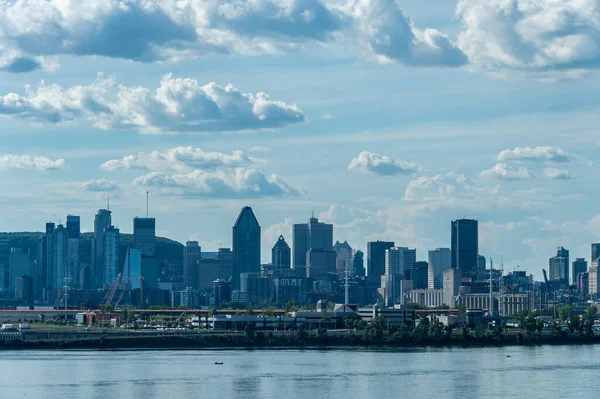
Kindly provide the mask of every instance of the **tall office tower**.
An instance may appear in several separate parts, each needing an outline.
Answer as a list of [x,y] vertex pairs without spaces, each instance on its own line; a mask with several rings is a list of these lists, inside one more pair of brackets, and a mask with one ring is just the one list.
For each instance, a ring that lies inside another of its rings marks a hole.
[[484,256],[480,255],[478,257],[478,269],[481,270],[485,270],[486,268],[486,259]]
[[55,253],[54,236],[55,224],[49,221],[46,225],[45,241],[46,247],[46,253],[45,272],[42,283],[44,289],[54,287],[55,275]]
[[353,254],[352,265],[352,276],[357,277],[364,277],[366,273],[364,265],[364,254],[362,251],[358,250]]
[[350,274],[352,271],[352,259],[353,251],[351,246],[345,240],[342,244],[337,240],[333,247],[336,254],[336,272],[341,276],[345,276],[347,270]]
[[105,271],[104,262],[104,230],[108,227],[112,225],[111,216],[111,211],[104,209],[99,209],[94,220],[94,238],[92,241],[92,277],[91,282],[93,287],[98,288],[102,286],[104,282],[104,269]]
[[35,272],[35,277],[33,283],[33,294],[36,299],[43,299],[42,293],[45,286],[46,277],[47,261],[47,240],[46,235],[43,235],[38,238],[36,247]]
[[8,239],[1,239],[0,242],[0,291],[4,288],[8,289],[10,282],[10,267],[9,263],[10,251],[10,247]]
[[332,250],[319,249],[315,248],[308,251],[306,255],[306,277],[319,279],[320,278],[324,278],[331,274],[336,272],[336,253]]
[[201,247],[199,246],[197,241],[187,241],[184,247],[183,266],[183,280],[184,288],[191,288],[196,289],[198,288],[197,277],[197,263],[201,256]]
[[69,280],[69,285],[72,287],[78,287],[80,279],[79,277],[80,269],[79,249],[80,241],[80,216],[68,215],[67,218],[66,226],[68,238],[67,244],[68,258],[68,270],[67,272]]
[[60,223],[53,231],[53,252],[54,257],[53,266],[52,286],[56,291],[65,285],[65,280],[68,276],[68,233],[66,228]]
[[596,260],[600,258],[600,243],[592,243],[591,246],[591,255],[590,262],[594,262]]
[[229,281],[232,277],[233,269],[233,254],[230,248],[219,248],[217,255],[217,259],[218,259],[220,263],[219,268],[219,278],[225,281]]
[[451,222],[451,241],[452,263],[452,268],[456,268],[460,270],[461,277],[472,277],[477,270],[478,266],[478,221],[469,219],[459,219]]
[[306,253],[312,249],[321,249],[327,251],[333,250],[333,225],[319,222],[317,218],[312,217],[307,224],[293,224],[293,264],[294,268],[302,268],[306,267]]
[[117,277],[120,268],[119,257],[120,233],[119,229],[112,226],[105,227],[103,240],[104,246],[103,250],[104,258],[104,265],[103,282],[105,286],[111,286]]
[[588,264],[585,258],[576,258],[576,259],[572,264],[572,283],[575,284],[577,283],[577,277],[580,273],[584,273],[587,272],[588,266]]
[[289,246],[286,241],[281,234],[272,249],[271,263],[276,269],[280,271],[290,269],[291,265],[291,251]]
[[376,241],[367,243],[367,269],[368,291],[367,297],[369,301],[375,301],[377,298],[377,290],[381,284],[381,277],[385,275],[385,266],[386,250],[394,247],[395,243],[393,242]]
[[32,264],[29,250],[24,248],[10,248],[9,265],[9,291],[11,294],[11,296],[15,296],[15,282],[17,278],[25,276],[32,278],[33,272],[32,268]]
[[393,247],[385,251],[385,284],[381,287],[384,293],[385,301],[388,306],[402,302],[403,293],[402,284],[402,280],[409,280],[409,276],[416,262],[416,249],[411,249],[407,247]]
[[569,251],[562,247],[558,247],[556,256],[549,259],[549,279],[555,281],[561,281],[566,284],[570,283],[569,282]]
[[220,269],[220,260],[213,258],[205,259],[201,258],[197,260],[197,267],[195,270],[196,274],[195,278],[196,282],[196,286],[195,289],[201,290],[206,292],[208,289],[212,290],[214,283],[214,281],[219,279]]
[[432,290],[443,288],[443,271],[452,267],[452,257],[450,248],[437,248],[433,250],[428,251],[428,289]]
[[410,274],[410,278],[413,282],[413,289],[428,289],[428,262],[424,261],[418,261],[414,263],[414,267]]
[[598,295],[599,291],[600,276],[598,275],[599,269],[597,262],[594,262],[592,266],[589,268],[588,275],[588,295]]
[[589,291],[589,272],[582,272],[577,275],[577,278],[576,283],[577,289],[580,295],[588,295]]
[[136,217],[134,220],[133,230],[134,240],[133,247],[141,252],[143,257],[153,257],[156,255],[155,222],[155,218],[144,218]]
[[443,270],[443,303],[453,308],[455,305],[455,298],[458,294],[461,281],[460,270],[455,268],[451,268]]
[[123,273],[122,280],[125,284],[129,284],[130,290],[140,289],[142,281],[140,277],[142,276],[141,271],[141,252],[133,248],[129,247],[127,251],[123,268]]
[[260,273],[260,267],[261,228],[250,206],[245,206],[241,211],[233,227],[233,274],[232,287],[235,291],[240,289],[240,273]]

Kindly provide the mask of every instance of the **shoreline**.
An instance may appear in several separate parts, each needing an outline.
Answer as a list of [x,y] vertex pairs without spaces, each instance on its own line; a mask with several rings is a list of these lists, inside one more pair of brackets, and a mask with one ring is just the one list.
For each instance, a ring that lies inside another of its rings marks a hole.
[[523,337],[522,341],[515,335],[507,335],[500,338],[480,337],[463,338],[458,336],[446,337],[441,340],[428,340],[417,342],[410,340],[393,342],[389,340],[369,341],[359,337],[331,336],[324,339],[311,336],[305,338],[304,342],[295,342],[287,337],[263,337],[259,339],[242,336],[227,336],[209,335],[198,337],[172,335],[170,336],[138,337],[109,337],[101,338],[47,341],[43,340],[29,341],[16,340],[0,342],[0,351],[47,350],[52,351],[61,350],[70,351],[87,350],[110,351],[128,351],[137,350],[154,351],[177,350],[230,350],[330,350],[373,349],[379,351],[418,348],[454,348],[499,347],[555,345],[587,345],[600,344],[600,336],[561,336],[543,335]]

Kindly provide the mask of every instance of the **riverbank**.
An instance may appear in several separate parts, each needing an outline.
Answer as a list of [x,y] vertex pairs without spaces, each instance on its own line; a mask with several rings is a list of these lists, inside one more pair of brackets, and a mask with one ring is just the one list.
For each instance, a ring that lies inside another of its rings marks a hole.
[[257,334],[253,336],[237,335],[218,335],[204,334],[196,336],[183,335],[109,337],[56,340],[13,340],[0,342],[0,350],[167,350],[228,349],[284,349],[288,348],[319,349],[328,349],[362,347],[379,348],[435,347],[496,346],[535,345],[576,345],[600,343],[600,336],[590,336],[575,334],[562,335],[546,334],[524,334],[519,331],[491,336],[468,336],[456,335],[433,338],[417,339],[410,337],[385,336],[375,339],[361,335],[347,334],[333,334],[326,336],[311,335],[303,337],[292,335]]

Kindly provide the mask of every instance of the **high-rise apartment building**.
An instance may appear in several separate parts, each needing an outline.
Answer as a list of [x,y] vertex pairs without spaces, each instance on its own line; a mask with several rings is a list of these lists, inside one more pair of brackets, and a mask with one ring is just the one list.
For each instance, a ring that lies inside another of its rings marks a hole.
[[562,247],[558,247],[556,256],[549,259],[549,279],[555,281],[560,281],[565,284],[569,284],[569,251]]
[[478,243],[478,221],[469,219],[459,219],[451,222],[451,241],[452,267],[460,270],[461,277],[472,277],[477,272],[479,260]]
[[92,255],[91,260],[92,264],[91,269],[91,285],[96,288],[101,287],[104,283],[104,272],[105,268],[104,263],[105,256],[104,255],[104,230],[108,227],[112,225],[111,216],[111,211],[104,209],[99,209],[94,219],[94,237],[92,241]]
[[306,267],[306,260],[307,252],[313,249],[319,249],[329,251],[333,251],[333,225],[325,223],[319,222],[317,218],[313,217],[305,224],[293,224],[293,264],[294,268],[302,268]]
[[[385,302],[388,306],[395,304],[401,304],[404,292],[403,287],[404,281],[409,280],[409,276],[416,262],[416,249],[411,249],[407,247],[393,247],[385,251],[385,280],[381,279],[383,283],[381,287],[384,296]],[[410,288],[412,289],[412,284]]]
[[197,264],[201,257],[201,248],[197,241],[187,241],[184,247],[183,264],[183,281],[184,289],[189,288],[198,289],[197,272]]
[[291,265],[291,249],[282,235],[281,234],[272,249],[271,256],[271,263],[278,271],[290,269]]
[[357,277],[363,277],[366,275],[366,271],[364,265],[364,254],[362,251],[358,250],[353,254],[352,263],[352,276]]
[[452,267],[452,257],[450,248],[437,248],[428,252],[428,288],[430,290],[443,288],[443,271]]
[[600,243],[592,243],[591,246],[591,255],[590,262],[594,262],[596,260],[600,258]]
[[68,233],[66,228],[61,223],[53,230],[53,253],[54,257],[53,266],[52,287],[57,290],[64,286],[66,282],[69,283],[69,281],[65,281],[65,278],[69,279],[68,260]]
[[54,236],[55,224],[51,222],[47,222],[45,228],[45,245],[46,249],[45,254],[45,260],[42,266],[42,284],[43,288],[49,288],[54,286],[55,276],[55,253]]
[[588,266],[588,264],[585,258],[576,258],[576,259],[572,264],[572,282],[573,284],[577,284],[577,278],[580,273],[583,273],[587,272]]
[[345,276],[347,270],[350,274],[352,271],[352,261],[353,251],[351,246],[345,240],[342,244],[337,240],[333,247],[336,254],[336,270],[339,276]]
[[418,261],[414,263],[414,268],[410,272],[409,280],[413,280],[413,289],[428,289],[428,262],[424,261]]
[[217,258],[219,261],[219,278],[227,282],[232,278],[233,270],[233,253],[230,248],[218,248]]
[[233,227],[233,273],[232,288],[239,291],[240,285],[240,273],[260,273],[260,267],[261,228],[250,206],[245,206],[241,211]]
[[105,286],[111,286],[117,277],[120,268],[119,257],[120,233],[119,229],[112,226],[105,227],[103,240],[104,246],[103,250],[104,258],[104,270],[103,277]]
[[33,269],[29,250],[24,248],[11,248],[9,259],[9,289],[12,295],[15,295],[15,282],[18,277],[28,276],[29,278],[33,278]]

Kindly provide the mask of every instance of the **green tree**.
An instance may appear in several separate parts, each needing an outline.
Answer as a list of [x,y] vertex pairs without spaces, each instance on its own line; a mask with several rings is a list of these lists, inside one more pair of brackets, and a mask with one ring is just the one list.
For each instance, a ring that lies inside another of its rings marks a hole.
[[596,307],[592,305],[587,308],[584,314],[584,320],[588,320],[592,321],[592,325],[598,316],[598,311]]
[[244,330],[246,336],[251,339],[254,339],[256,332],[256,327],[255,323],[251,322],[250,322],[246,324]]
[[571,309],[572,308],[568,305],[564,305],[558,308],[558,315],[560,320],[562,321],[566,321],[570,319]]
[[318,328],[316,333],[317,339],[321,341],[325,341],[327,338],[327,328],[321,326],[321,327]]
[[288,301],[284,306],[284,309],[287,314],[294,312],[298,311],[298,307],[296,303],[292,301]]
[[102,305],[100,308],[101,313],[112,313],[114,311],[114,307],[108,304],[104,304],[106,305]]
[[306,331],[306,324],[304,323],[302,323],[298,326],[297,331],[297,338],[298,342],[303,343],[305,342],[308,336],[308,334]]
[[413,331],[412,335],[415,342],[422,342],[426,341],[429,337],[429,326],[421,321],[413,330]]
[[439,341],[443,339],[445,334],[444,333],[444,325],[439,321],[437,317],[433,316],[431,319],[429,327],[428,336],[432,339],[436,341]]
[[246,308],[246,314],[251,315],[253,315],[255,312],[255,310],[253,306],[249,305]]

